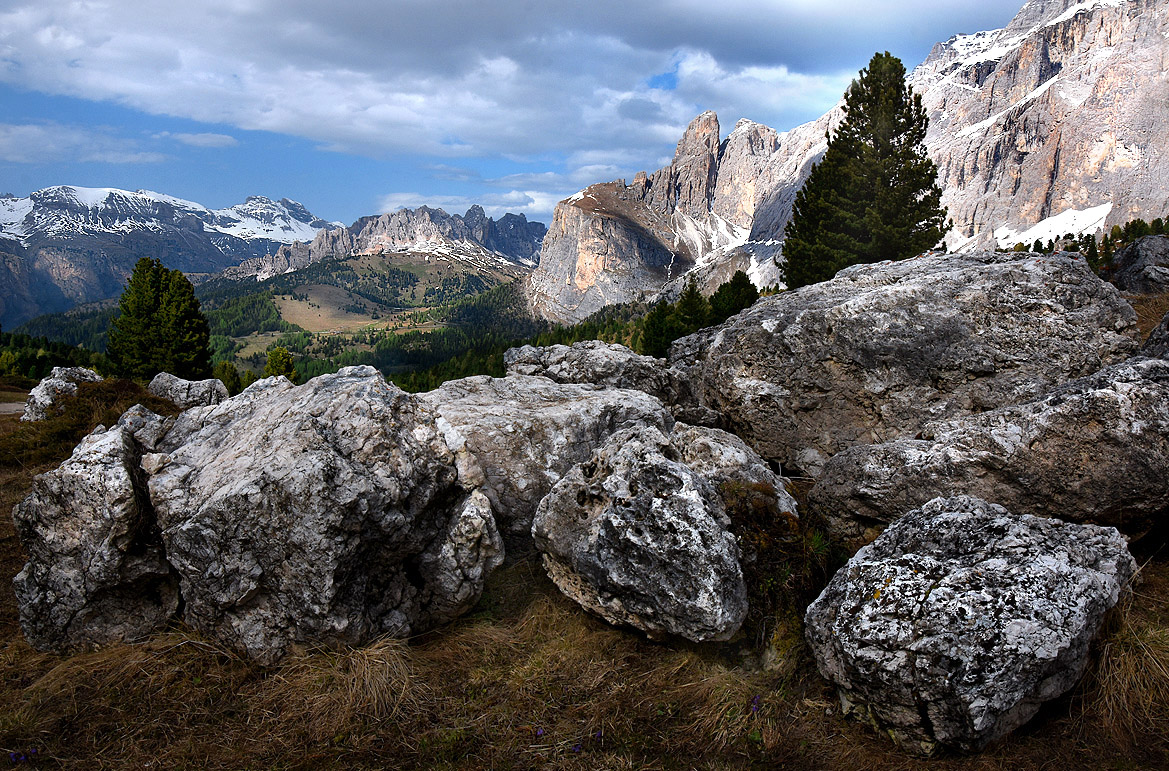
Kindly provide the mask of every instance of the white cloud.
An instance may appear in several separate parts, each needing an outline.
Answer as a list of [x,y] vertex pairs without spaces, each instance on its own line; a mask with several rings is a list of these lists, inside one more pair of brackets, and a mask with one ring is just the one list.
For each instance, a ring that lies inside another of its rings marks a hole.
[[155,163],[167,160],[164,154],[141,149],[137,143],[100,130],[48,123],[44,124],[0,124],[0,160],[16,163],[71,162],[94,162],[120,164]]
[[[715,108],[729,125],[744,115],[783,129],[826,110],[875,47],[888,47],[916,30],[925,44],[956,31],[953,20],[991,16],[1003,25],[1019,0],[992,0],[972,10],[967,2],[885,1],[828,5],[803,1],[707,3],[696,0],[597,0],[591,4],[551,3],[533,13],[528,3],[398,2],[347,1],[325,7],[309,0],[143,4],[129,1],[14,0],[0,16],[0,81],[51,93],[113,101],[149,112],[306,137],[329,149],[382,156],[403,151],[449,157],[522,156],[626,149],[640,165],[658,156],[697,111]],[[677,90],[648,88],[652,75],[677,69]]]
[[169,138],[186,145],[201,148],[225,148],[238,146],[239,142],[234,136],[216,133],[180,133],[162,132],[154,136],[158,139]]
[[473,197],[454,195],[429,195],[407,192],[386,194],[379,199],[378,210],[384,213],[392,212],[403,208],[416,208],[423,206],[442,209],[448,213],[462,215],[473,205],[480,205],[489,217],[498,218],[505,214],[523,212],[533,219],[548,222],[556,203],[571,194],[565,191],[551,192],[540,190],[511,190],[501,193],[489,193]]

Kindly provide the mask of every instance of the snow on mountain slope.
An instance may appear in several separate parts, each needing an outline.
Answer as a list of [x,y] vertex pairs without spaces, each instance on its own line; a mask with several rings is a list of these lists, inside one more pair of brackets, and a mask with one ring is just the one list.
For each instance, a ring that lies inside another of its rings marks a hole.
[[218,233],[249,241],[263,239],[283,243],[310,241],[320,229],[342,226],[321,220],[310,213],[300,204],[286,199],[276,202],[261,196],[249,197],[244,203],[218,210],[211,210],[198,203],[147,190],[133,192],[112,188],[91,188],[72,186],[57,186],[33,192],[28,198],[0,198],[0,235],[15,239],[26,245],[36,239],[66,239],[78,236],[148,231],[159,232],[169,226],[200,229],[210,235]]

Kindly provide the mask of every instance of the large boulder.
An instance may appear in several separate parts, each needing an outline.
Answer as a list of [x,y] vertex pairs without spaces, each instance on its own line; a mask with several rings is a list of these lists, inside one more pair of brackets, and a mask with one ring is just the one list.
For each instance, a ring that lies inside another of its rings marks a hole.
[[915,435],[927,421],[975,413],[1032,399],[1058,383],[1093,372],[1130,355],[1138,345],[1135,313],[1112,286],[1098,279],[1083,261],[1063,256],[984,253],[929,255],[897,262],[853,266],[822,283],[764,298],[726,323],[677,341],[671,351],[670,365],[686,371],[699,402],[721,414],[727,428],[747,440],[763,457],[815,477],[829,457],[850,446]]
[[834,536],[849,541],[869,541],[878,529],[934,497],[965,493],[997,503],[1015,512],[1114,526],[1131,536],[1139,536],[1165,520],[1169,489],[1169,360],[1135,358],[1056,388],[1038,400],[926,426],[922,438],[849,448],[830,459],[809,497],[810,506],[824,516]]
[[903,517],[848,562],[806,611],[806,635],[822,675],[836,685],[845,709],[858,711],[908,749],[928,754],[938,747],[974,752],[1029,720],[1044,702],[1064,694],[1075,684],[1086,666],[1090,642],[1136,567],[1121,535],[1113,529],[1012,514],[1000,506],[963,496],[935,500]]
[[717,413],[696,405],[688,379],[679,371],[668,366],[665,360],[637,354],[623,345],[595,340],[576,342],[573,346],[557,345],[542,347],[524,346],[510,349],[504,354],[507,373],[546,377],[558,383],[582,383],[609,387],[641,390],[659,399],[668,406],[677,418],[686,422],[704,424],[718,421]]
[[1169,237],[1161,235],[1154,235],[1141,238],[1117,251],[1113,259],[1115,269],[1113,279],[1117,287],[1124,291],[1143,294],[1153,294],[1169,292]]
[[103,378],[92,370],[78,367],[54,367],[49,376],[41,380],[39,384],[31,390],[21,420],[26,421],[38,421],[45,420],[59,412],[58,402],[65,397],[71,397],[77,394],[79,383],[94,382],[102,382]]
[[669,404],[676,401],[678,384],[663,360],[637,354],[625,346],[596,340],[576,342],[573,346],[559,345],[536,347],[528,345],[510,349],[505,354],[505,364],[508,374],[544,376],[558,383],[587,383],[614,388],[631,388],[646,392]]
[[502,546],[487,498],[460,485],[454,457],[427,404],[389,384],[371,367],[351,367],[296,387],[284,378],[262,379],[228,402],[184,411],[141,464],[151,474],[148,484],[168,559],[180,576],[185,621],[263,663],[271,663],[299,643],[360,644],[380,635],[407,636],[449,621],[476,602],[487,574],[502,561]]
[[739,628],[747,613],[746,590],[738,560],[740,553],[716,485],[687,465],[669,436],[652,425],[616,432],[590,459],[573,467],[540,503],[531,529],[549,576],[568,597],[611,623],[632,626],[655,636],[674,635],[697,641],[729,639]]
[[194,407],[216,405],[230,397],[226,387],[218,378],[195,381],[186,380],[165,372],[160,372],[151,381],[147,387],[148,392],[170,401],[183,410]]
[[552,487],[573,465],[585,460],[615,431],[648,424],[668,432],[674,420],[659,400],[641,391],[576,384],[558,384],[544,377],[513,375],[504,378],[474,377],[448,382],[418,398],[438,416],[437,426],[454,452],[464,486],[481,488],[490,501],[510,553],[518,554],[531,548],[531,522],[537,506]]
[[1141,349],[1141,353],[1147,356],[1169,359],[1169,314],[1165,315],[1160,323],[1151,333]]
[[12,510],[16,529],[30,559],[14,581],[21,625],[30,644],[41,649],[66,651],[137,639],[155,630],[173,616],[178,606],[178,578],[168,565],[139,466],[139,449],[129,428],[119,425],[107,430],[100,427],[81,441],[70,458],[54,470],[35,477],[30,494]]

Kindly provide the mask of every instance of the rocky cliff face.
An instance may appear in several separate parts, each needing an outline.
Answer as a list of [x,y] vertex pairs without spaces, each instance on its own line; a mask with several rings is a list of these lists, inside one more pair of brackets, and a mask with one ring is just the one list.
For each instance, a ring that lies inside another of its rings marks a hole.
[[361,218],[349,227],[319,231],[310,243],[295,243],[282,247],[273,254],[246,261],[224,274],[231,278],[256,277],[260,280],[276,275],[305,267],[326,257],[377,254],[405,251],[424,251],[438,256],[484,263],[508,264],[526,268],[533,267],[547,228],[540,222],[528,222],[524,215],[507,214],[498,221],[487,217],[482,207],[474,205],[462,216],[449,214],[442,210],[423,206],[413,210],[403,209],[387,214]]
[[[1009,245],[1094,230],[1140,216],[1150,220],[1164,214],[1169,201],[1163,147],[1169,100],[1169,16],[1165,0],[1031,0],[1004,29],[954,37],[938,45],[908,78],[929,112],[928,152],[938,165],[944,201],[956,226],[947,238],[950,249]],[[687,270],[709,289],[744,267],[759,285],[779,281],[773,258],[781,258],[782,235],[798,190],[826,147],[825,133],[833,131],[843,115],[839,105],[819,119],[782,133],[745,119],[714,149],[718,118],[707,112],[690,123],[671,165],[650,175],[639,174],[628,189],[620,182],[590,188],[559,204],[554,225],[530,284],[533,309],[548,319],[575,322],[606,304],[673,292]],[[624,196],[625,206],[589,206],[614,188]],[[654,230],[652,211],[665,218],[665,228]],[[653,250],[633,235],[653,234]]]
[[200,204],[153,192],[59,186],[34,192],[28,198],[0,197],[0,314],[0,325],[13,326],[41,313],[65,310],[75,305],[118,295],[140,256],[161,257],[167,266],[189,272],[216,272],[250,258],[271,253],[287,242],[312,239],[319,229],[337,227],[311,214],[303,205],[285,198],[277,202],[257,195],[228,209],[210,210]]
[[657,294],[662,288],[692,271],[709,290],[730,277],[718,267],[729,262],[748,271],[757,285],[766,286],[779,281],[766,244],[750,243],[756,210],[767,200],[785,136],[759,124],[741,120],[733,133],[720,143],[718,116],[709,111],[693,119],[679,143],[672,163],[650,175],[640,171],[629,186],[622,180],[592,186],[559,204],[540,255],[540,263],[529,283],[529,298],[535,311],[546,318],[572,323],[607,305],[647,298]]
[[[1164,153],[1169,79],[1164,75],[1169,54],[1169,20],[1166,3],[1155,0],[1031,1],[1004,30],[956,36],[938,45],[909,78],[923,97],[931,122],[926,144],[939,167],[945,202],[955,223],[950,245],[1008,243],[1122,223],[1139,215],[1148,219],[1163,215],[1166,205]],[[1050,234],[1025,232],[1061,214]]]

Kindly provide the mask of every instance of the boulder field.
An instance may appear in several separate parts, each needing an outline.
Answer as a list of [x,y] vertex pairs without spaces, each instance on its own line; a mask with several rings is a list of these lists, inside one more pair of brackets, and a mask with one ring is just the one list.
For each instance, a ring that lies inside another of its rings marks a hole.
[[914,751],[975,751],[1031,718],[1040,704],[1070,689],[1086,666],[1090,642],[1135,570],[1126,539],[1163,533],[1169,498],[1169,370],[1159,329],[1141,349],[1132,306],[1074,256],[981,252],[851,267],[827,282],[765,298],[721,325],[681,339],[663,361],[599,342],[508,351],[506,378],[471,377],[416,395],[403,393],[370,367],[350,367],[296,386],[282,378],[264,379],[228,400],[212,385],[161,378],[156,390],[188,407],[173,419],[132,407],[112,428],[97,427],[60,467],[40,476],[13,514],[30,560],[16,580],[22,627],[36,648],[69,651],[140,638],[177,619],[266,665],[302,645],[360,645],[382,636],[410,636],[448,623],[475,605],[491,572],[507,560],[536,552],[559,590],[593,614],[656,638],[720,641],[734,638],[749,609],[730,499],[745,488],[768,497],[766,510],[797,524],[801,515],[784,472],[801,474],[812,512],[837,540],[861,548],[806,612],[806,635],[820,671],[837,686],[844,703]]

